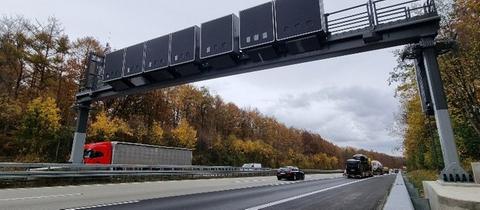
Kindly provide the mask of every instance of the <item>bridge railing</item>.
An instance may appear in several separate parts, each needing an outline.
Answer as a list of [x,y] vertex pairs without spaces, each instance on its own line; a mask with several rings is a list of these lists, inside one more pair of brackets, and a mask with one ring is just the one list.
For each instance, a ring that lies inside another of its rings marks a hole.
[[407,21],[411,19],[431,15],[437,15],[434,0],[412,0],[396,3],[399,1],[387,0],[376,0],[344,9],[329,13],[325,15],[327,30],[330,34],[335,34],[349,32],[366,29],[373,28],[383,24],[400,21]]
[[349,31],[366,28],[372,26],[372,16],[370,13],[370,8],[369,3],[365,3],[337,11],[325,14],[327,25],[327,31],[332,34]]

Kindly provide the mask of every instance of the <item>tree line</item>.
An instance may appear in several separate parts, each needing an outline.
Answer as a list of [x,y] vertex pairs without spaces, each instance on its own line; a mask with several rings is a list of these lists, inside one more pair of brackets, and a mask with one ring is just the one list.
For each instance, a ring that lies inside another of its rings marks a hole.
[[72,136],[72,129],[75,123],[75,113],[72,107],[75,101],[75,94],[78,89],[78,82],[85,64],[85,56],[88,51],[103,53],[105,49],[94,39],[89,37],[73,40],[69,39],[59,21],[53,17],[44,23],[29,20],[18,15],[17,17],[0,17],[0,155],[0,160],[38,161],[54,161],[59,162],[64,161]]
[[[476,0],[455,0],[448,5],[449,1],[438,1],[441,9],[442,20],[441,29],[438,40],[454,43],[449,47],[449,51],[439,56],[439,65],[445,88],[457,146],[459,151],[460,158],[465,169],[471,171],[470,163],[480,160],[480,107],[480,30],[480,2]],[[414,64],[410,61],[401,59],[402,50],[399,54],[399,66],[391,73],[391,82],[398,82],[397,94],[402,103],[402,109],[399,115],[398,120],[402,126],[398,130],[404,138],[403,145],[407,168],[414,170],[418,169],[441,170],[444,166],[440,144],[434,117],[424,115],[422,111],[416,82]]]
[[[303,168],[334,169],[343,168],[345,160],[357,153],[366,154],[390,167],[401,167],[404,159],[376,152],[347,147],[340,147],[328,141],[318,134],[308,131],[286,126],[272,117],[266,116],[254,109],[242,109],[232,103],[225,102],[220,96],[211,94],[207,88],[184,85],[93,103],[89,125],[87,142],[110,141],[125,141],[170,146],[186,147],[194,150],[194,164],[205,165],[231,165],[238,166],[250,162],[257,162],[269,167],[277,167],[285,165],[296,165]],[[74,40],[69,39],[59,21],[53,18],[44,23],[36,22],[20,17],[2,17],[0,21],[0,116],[0,161],[53,162],[67,162],[71,146],[76,114],[74,106],[76,93],[86,65],[86,56],[90,51],[101,55],[110,51],[110,46],[104,46],[93,38],[87,37]]]

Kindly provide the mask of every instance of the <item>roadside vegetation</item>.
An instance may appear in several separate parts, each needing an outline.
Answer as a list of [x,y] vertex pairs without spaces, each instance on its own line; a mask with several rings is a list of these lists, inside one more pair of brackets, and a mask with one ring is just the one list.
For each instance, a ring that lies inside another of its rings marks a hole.
[[413,184],[416,189],[418,189],[420,196],[423,196],[424,195],[424,191],[422,183],[424,181],[433,181],[438,180],[438,178],[439,176],[437,171],[433,170],[416,170],[414,171],[409,171],[407,174],[408,181]]
[[[262,114],[254,109],[241,109],[235,105],[224,101],[219,96],[213,95],[205,88],[199,88],[188,85],[152,91],[144,94],[125,97],[94,103],[90,118],[87,143],[102,141],[125,141],[170,146],[186,147],[194,149],[194,164],[209,165],[231,165],[238,166],[250,162],[258,162],[267,167],[278,167],[284,165],[296,165],[302,168],[323,169],[336,169],[344,167],[344,161],[356,153],[363,153],[382,162],[386,167],[397,168],[403,165],[403,159],[371,151],[338,147],[315,133],[286,126],[273,118]],[[45,23],[29,20],[22,17],[2,17],[0,21],[0,108],[0,161],[45,162],[66,162],[70,152],[76,116],[75,107],[75,96],[82,78],[88,52],[94,52],[101,55],[111,51],[110,47],[100,43],[92,37],[88,37],[71,40],[65,33],[59,20],[52,18]]]
[[[463,166],[467,171],[471,171],[471,162],[480,161],[480,113],[480,2],[476,0],[454,0],[452,6],[446,1],[440,4],[443,17],[442,29],[438,40],[453,40],[456,44],[452,45],[449,52],[442,54],[439,58],[440,69],[444,83],[457,146]],[[422,189],[421,181],[426,180],[437,179],[436,175],[443,167],[442,154],[434,118],[425,115],[421,109],[420,100],[415,79],[415,71],[412,62],[399,59],[399,65],[392,74],[391,81],[400,83],[396,93],[402,104],[402,109],[398,116],[399,126],[397,130],[404,137],[403,148],[409,178],[418,189]]]

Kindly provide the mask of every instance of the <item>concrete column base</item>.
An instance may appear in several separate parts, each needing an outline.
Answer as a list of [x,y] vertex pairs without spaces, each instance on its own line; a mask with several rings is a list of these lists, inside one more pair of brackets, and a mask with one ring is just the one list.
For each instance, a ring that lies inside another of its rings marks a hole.
[[458,210],[463,210],[480,209],[480,184],[458,183],[448,183],[441,181],[424,181],[423,184],[425,194],[425,198],[429,199],[429,202],[432,210],[449,210],[453,209]]
[[474,162],[473,164],[472,162],[472,167],[475,183],[480,184],[480,162]]

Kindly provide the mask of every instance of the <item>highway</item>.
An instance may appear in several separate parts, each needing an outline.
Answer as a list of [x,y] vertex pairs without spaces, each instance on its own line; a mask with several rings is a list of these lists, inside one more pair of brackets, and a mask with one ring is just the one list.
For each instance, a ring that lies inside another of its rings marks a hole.
[[305,181],[277,181],[275,177],[256,177],[174,181],[96,185],[12,189],[0,190],[0,209],[253,209],[376,209],[382,205],[394,180],[395,176],[383,176],[359,180],[346,179],[339,174],[321,174],[317,175],[307,175]]

